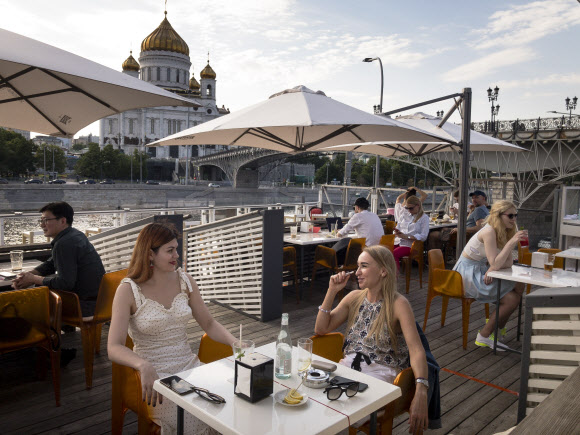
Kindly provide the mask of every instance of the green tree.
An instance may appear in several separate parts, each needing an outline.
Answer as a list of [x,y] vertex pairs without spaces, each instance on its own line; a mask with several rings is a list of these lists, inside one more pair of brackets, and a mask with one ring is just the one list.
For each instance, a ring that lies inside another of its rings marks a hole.
[[[36,151],[34,157],[36,168],[44,170],[46,166],[46,172],[53,171],[60,173],[64,172],[66,168],[66,157],[64,152],[59,146],[43,144],[36,147]],[[52,165],[54,160],[54,166]]]
[[90,143],[88,149],[88,151],[81,156],[79,160],[75,166],[75,172],[79,175],[85,177],[94,178],[98,178],[100,174],[101,164],[101,151],[99,145],[95,143]]
[[34,155],[35,147],[34,143],[18,133],[6,130],[0,128],[0,174],[8,176],[16,176],[25,175],[35,170],[34,161]]
[[87,146],[81,143],[77,143],[72,146],[72,150],[75,151],[80,151],[86,148],[87,148]]

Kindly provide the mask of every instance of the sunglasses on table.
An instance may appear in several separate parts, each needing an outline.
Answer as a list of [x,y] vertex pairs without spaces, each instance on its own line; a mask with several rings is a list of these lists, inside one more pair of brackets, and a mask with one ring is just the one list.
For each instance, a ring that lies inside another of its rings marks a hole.
[[193,387],[193,392],[197,393],[200,397],[208,401],[215,403],[226,403],[225,399],[222,397],[214,393],[212,393],[206,389],[195,387]]
[[332,384],[324,389],[324,393],[326,393],[328,400],[336,400],[340,398],[344,392],[348,398],[352,397],[358,393],[360,382],[351,382],[349,383],[342,383]]
[[512,213],[508,214],[502,214],[507,217],[511,220],[512,219],[514,219],[518,217],[518,214],[516,213]]

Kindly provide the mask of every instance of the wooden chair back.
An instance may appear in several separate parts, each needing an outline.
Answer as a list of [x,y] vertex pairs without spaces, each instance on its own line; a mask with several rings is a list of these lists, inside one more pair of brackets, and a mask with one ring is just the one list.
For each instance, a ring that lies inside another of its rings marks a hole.
[[395,235],[391,233],[392,234],[386,234],[382,236],[379,242],[379,244],[384,246],[388,248],[391,252],[392,253],[394,249]]
[[[556,268],[560,269],[564,269],[564,258],[562,257],[555,257],[553,267]],[[540,252],[551,254],[555,254],[561,252],[561,250],[560,249],[548,248],[542,248],[537,250]]]
[[283,250],[283,268],[285,269],[288,267],[297,265],[296,264],[296,250],[295,248],[290,246],[291,247],[284,247]]
[[233,356],[233,351],[232,347],[216,341],[211,339],[205,332],[201,339],[198,352],[198,357],[201,362],[206,364],[217,360],[225,358],[229,356]]
[[365,247],[366,238],[354,238],[350,240],[347,250],[345,258],[345,262],[341,269],[344,270],[356,270],[358,266],[358,258],[362,252]]
[[343,357],[342,347],[344,342],[344,337],[342,333],[338,332],[333,332],[325,335],[315,335],[311,337],[313,344],[313,354],[317,355],[338,363]]
[[395,228],[397,224],[395,221],[391,221],[387,220],[386,222],[385,220],[384,229],[385,235],[388,235],[393,234]]

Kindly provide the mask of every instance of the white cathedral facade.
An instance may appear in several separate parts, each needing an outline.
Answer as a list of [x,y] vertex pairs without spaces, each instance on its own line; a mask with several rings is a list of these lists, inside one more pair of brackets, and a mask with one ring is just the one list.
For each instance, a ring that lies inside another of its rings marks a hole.
[[[216,107],[216,74],[208,62],[200,74],[200,84],[190,72],[191,64],[188,46],[172,27],[166,16],[159,27],[143,40],[138,63],[131,54],[122,64],[123,73],[139,78],[186,98],[190,98],[203,107],[175,107],[169,106],[131,110],[101,119],[99,141],[101,148],[110,143],[116,149],[121,149],[127,154],[132,154],[136,150],[147,151],[154,158],[183,158],[187,156],[185,146],[169,146],[145,148],[146,144],[228,113],[228,109]],[[190,147],[189,157],[216,152],[229,147],[208,146],[206,147]]]

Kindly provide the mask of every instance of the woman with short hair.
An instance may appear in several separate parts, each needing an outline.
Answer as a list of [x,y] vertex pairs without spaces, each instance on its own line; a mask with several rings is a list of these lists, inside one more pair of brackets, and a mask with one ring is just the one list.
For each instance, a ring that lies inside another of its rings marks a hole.
[[[511,201],[502,200],[493,204],[489,215],[484,222],[484,227],[475,234],[468,242],[453,269],[461,274],[463,281],[465,295],[483,303],[496,303],[498,281],[488,276],[488,272],[510,267],[513,263],[512,252],[517,249],[518,243],[527,237],[527,231],[517,231],[517,208]],[[525,284],[506,281],[502,285],[500,297],[499,316],[499,329],[504,328],[510,316],[519,304]],[[494,337],[493,333],[496,320],[494,311],[490,316],[489,322],[478,332],[475,344],[479,346],[493,348]],[[502,351],[505,346],[498,342],[497,350]]]
[[[195,279],[177,267],[179,234],[171,224],[153,223],[144,227],[139,234],[130,262],[127,278],[123,279],[116,292],[113,304],[112,316],[108,339],[108,354],[111,361],[134,368],[140,372],[143,401],[147,400],[151,417],[162,429],[163,434],[175,432],[176,418],[176,405],[169,401],[164,403],[162,397],[153,388],[153,381],[200,365],[199,359],[192,351],[187,339],[186,326],[193,317],[212,339],[230,346],[236,340],[225,328],[212,317],[201,296]],[[186,412],[186,433],[207,434],[217,432],[190,414]],[[125,346],[127,333],[134,342],[133,351]]]

